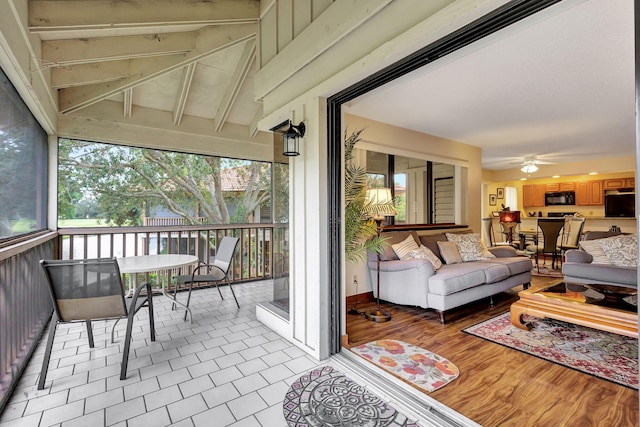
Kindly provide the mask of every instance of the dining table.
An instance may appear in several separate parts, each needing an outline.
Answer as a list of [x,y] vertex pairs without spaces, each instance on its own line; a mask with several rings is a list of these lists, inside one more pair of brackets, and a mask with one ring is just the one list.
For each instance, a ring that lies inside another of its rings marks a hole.
[[172,300],[172,302],[185,308],[188,314],[190,324],[192,319],[192,313],[187,305],[177,300],[176,295],[169,295],[166,291],[166,284],[170,279],[167,271],[197,264],[199,260],[197,256],[182,254],[159,254],[157,255],[127,256],[117,258],[120,272],[129,276],[129,285],[130,291],[135,288],[135,283],[137,279],[137,273],[160,272],[167,272],[167,279],[164,281],[159,273],[158,277],[158,281],[161,285],[161,291],[164,296]]

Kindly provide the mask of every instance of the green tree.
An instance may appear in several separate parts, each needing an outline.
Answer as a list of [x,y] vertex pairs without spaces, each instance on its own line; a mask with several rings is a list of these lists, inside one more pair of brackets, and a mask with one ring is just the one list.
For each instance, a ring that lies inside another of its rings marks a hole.
[[[98,210],[108,223],[118,225],[140,225],[141,217],[147,207],[160,206],[186,219],[191,224],[197,224],[196,216],[206,217],[211,224],[223,224],[235,222],[248,222],[248,215],[269,199],[269,165],[264,163],[227,159],[215,157],[85,142],[65,139],[60,141],[59,182],[59,193],[75,194],[79,190],[84,197],[94,199]],[[233,175],[238,191],[223,193],[223,171],[237,169]],[[228,211],[231,204],[235,205],[236,212],[232,217]],[[69,204],[77,204],[77,200],[69,197]]]

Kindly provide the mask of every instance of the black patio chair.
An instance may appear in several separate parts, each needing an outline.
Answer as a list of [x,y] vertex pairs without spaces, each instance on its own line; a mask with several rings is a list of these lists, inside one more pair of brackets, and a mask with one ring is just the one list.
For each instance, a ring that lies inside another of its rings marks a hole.
[[185,310],[184,320],[186,320],[188,314],[192,288],[194,284],[205,284],[210,283],[215,285],[222,300],[224,298],[218,284],[225,281],[230,290],[239,309],[239,304],[231,284],[228,278],[228,274],[234,253],[240,238],[229,236],[224,236],[219,245],[215,256],[210,264],[200,262],[191,275],[179,275],[176,279],[176,290],[182,286],[188,286],[188,294],[185,306],[188,310]]
[[[103,259],[41,260],[40,263],[45,272],[54,308],[38,385],[38,391],[44,388],[48,367],[57,326],[61,323],[86,322],[89,346],[94,348],[94,341],[91,321],[98,320],[128,318],[121,367],[120,379],[124,380],[126,376],[134,315],[143,307],[148,307],[151,341],[155,341],[155,331],[153,313],[152,291],[149,283],[144,283],[136,287],[133,297],[127,302],[118,264],[115,258]],[[142,289],[146,289],[146,294],[141,294]]]

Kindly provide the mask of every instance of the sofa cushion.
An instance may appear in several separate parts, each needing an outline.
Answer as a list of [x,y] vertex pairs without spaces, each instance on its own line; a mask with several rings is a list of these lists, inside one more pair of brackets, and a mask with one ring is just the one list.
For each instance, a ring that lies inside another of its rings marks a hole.
[[425,259],[429,261],[432,265],[435,271],[442,267],[442,262],[433,252],[423,245],[420,245],[419,249],[413,250],[409,253],[410,258],[417,259]]
[[498,264],[492,264],[488,262],[468,262],[452,265],[445,265],[434,275],[429,278],[429,292],[440,295],[448,295],[487,283],[493,283],[504,279],[509,276],[509,271],[506,266]]
[[617,266],[626,267],[637,267],[637,258],[638,254],[637,245],[637,237],[634,233],[627,235],[621,235],[599,240],[599,243],[611,263]]
[[621,286],[626,286],[637,287],[637,268],[621,267],[613,265],[601,264],[591,264],[572,262],[563,263],[562,271],[565,276],[575,280],[579,280],[585,283],[604,283],[615,284]]
[[402,260],[411,258],[410,253],[416,250],[420,247],[416,242],[413,236],[409,235],[402,241],[398,243],[392,245],[393,250],[398,258]]
[[423,245],[429,249],[439,258],[444,262],[437,243],[439,241],[448,241],[444,233],[437,233],[439,234],[425,235],[419,235],[419,239],[422,245]]
[[600,239],[596,239],[594,240],[579,241],[579,247],[593,257],[592,264],[612,264],[600,244]]
[[420,241],[416,233],[409,231],[391,231],[387,232],[383,232],[382,236],[385,240],[385,244],[382,252],[380,255],[380,260],[383,261],[395,260],[399,259],[392,247],[393,244],[396,244],[404,240],[409,236],[413,236],[414,240],[416,241],[416,245],[419,245]]
[[528,257],[518,256],[513,257],[504,257],[502,258],[498,257],[490,259],[491,260],[480,261],[481,263],[494,264],[499,264],[503,265],[508,269],[509,275],[513,276],[519,274],[532,270],[532,265],[531,261]]
[[441,256],[444,260],[446,264],[453,264],[462,263],[463,261],[456,245],[455,242],[443,241],[438,241],[437,243]]

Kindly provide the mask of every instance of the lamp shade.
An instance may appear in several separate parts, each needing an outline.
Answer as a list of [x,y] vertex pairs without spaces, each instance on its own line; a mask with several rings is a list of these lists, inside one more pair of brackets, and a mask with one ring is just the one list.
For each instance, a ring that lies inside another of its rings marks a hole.
[[386,216],[394,216],[398,213],[393,205],[393,200],[391,194],[391,190],[388,188],[375,188],[366,190],[365,210],[372,218],[381,219]]
[[499,215],[500,215],[500,222],[505,223],[519,223],[521,222],[520,217],[520,211],[501,211]]

